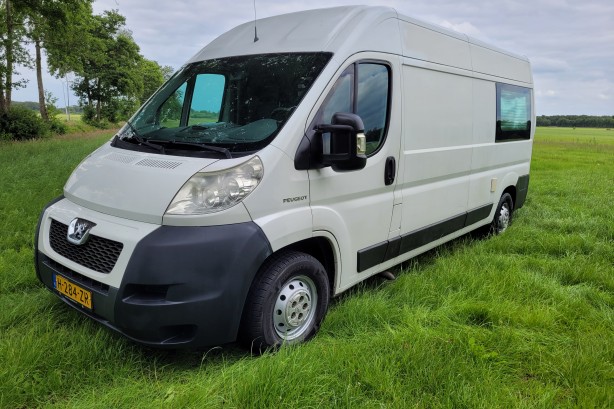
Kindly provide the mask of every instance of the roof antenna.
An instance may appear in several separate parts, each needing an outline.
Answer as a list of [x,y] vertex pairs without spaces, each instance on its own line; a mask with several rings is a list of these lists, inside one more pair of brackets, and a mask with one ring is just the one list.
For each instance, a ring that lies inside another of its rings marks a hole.
[[254,12],[254,35],[254,43],[258,41],[259,39],[257,35],[257,31],[256,20],[257,20],[256,15],[256,0],[253,0]]

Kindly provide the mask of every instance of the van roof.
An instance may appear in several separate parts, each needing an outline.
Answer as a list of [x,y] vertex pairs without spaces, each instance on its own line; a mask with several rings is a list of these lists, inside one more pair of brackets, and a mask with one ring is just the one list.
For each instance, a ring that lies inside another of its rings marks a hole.
[[[526,72],[530,72],[528,58],[511,53],[452,30],[399,14],[395,9],[387,7],[353,6],[337,7],[302,11],[260,19],[256,21],[258,40],[255,42],[254,21],[247,22],[219,36],[191,58],[189,62],[232,56],[290,52],[333,52],[336,58],[343,60],[356,53],[364,51],[375,51],[401,55],[417,59],[423,59],[446,65],[456,56],[466,61],[454,66],[471,70],[470,54],[473,55],[473,69],[483,72],[491,71],[490,66],[495,54],[507,56],[508,61],[526,74],[521,75],[523,81],[532,82]],[[437,55],[438,47],[441,61],[437,60]],[[485,66],[484,71],[478,66]],[[480,64],[480,58],[485,62]]]
[[197,61],[228,56],[289,52],[338,52],[340,47],[349,41],[356,43],[365,31],[374,34],[373,30],[382,20],[398,18],[395,9],[384,7],[350,6],[339,7],[301,11],[256,20],[257,31],[259,40],[254,42],[254,21],[242,24],[216,38],[193,57],[190,61]]

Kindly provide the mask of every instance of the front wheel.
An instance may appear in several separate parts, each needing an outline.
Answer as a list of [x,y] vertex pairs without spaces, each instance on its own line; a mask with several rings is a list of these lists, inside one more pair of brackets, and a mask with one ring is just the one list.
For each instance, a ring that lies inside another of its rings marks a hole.
[[490,229],[491,233],[496,235],[504,232],[508,228],[511,223],[514,208],[513,203],[513,199],[509,193],[504,193],[501,198],[497,207]]
[[240,332],[240,340],[247,347],[258,352],[287,343],[290,344],[305,341],[314,336],[327,311],[330,295],[328,276],[322,264],[310,255],[295,251],[285,251],[272,257],[264,263],[249,291],[244,310]]

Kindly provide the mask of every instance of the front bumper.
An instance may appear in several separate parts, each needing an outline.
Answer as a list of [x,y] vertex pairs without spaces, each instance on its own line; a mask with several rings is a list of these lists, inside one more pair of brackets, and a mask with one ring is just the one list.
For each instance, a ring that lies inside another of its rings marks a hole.
[[[146,234],[132,245],[126,243],[117,264],[109,274],[104,275],[80,266],[56,253],[49,244],[49,219],[62,218],[62,211],[55,211],[52,207],[43,212],[38,233],[36,256],[37,274],[46,287],[60,296],[63,301],[106,326],[137,342],[158,347],[200,347],[223,344],[236,340],[245,300],[253,279],[263,261],[273,252],[262,230],[253,222],[217,226],[191,227],[159,226],[149,232],[149,225],[144,230]],[[92,292],[93,310],[89,310],[62,296],[54,289],[53,274],[59,274]],[[91,213],[86,216],[94,219],[104,232],[104,216],[97,219]]]

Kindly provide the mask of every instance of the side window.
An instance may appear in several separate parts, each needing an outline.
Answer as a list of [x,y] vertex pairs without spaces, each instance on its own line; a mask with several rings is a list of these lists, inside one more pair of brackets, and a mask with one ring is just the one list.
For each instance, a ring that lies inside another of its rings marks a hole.
[[356,113],[362,118],[364,124],[367,141],[367,147],[366,151],[367,155],[377,150],[382,143],[385,135],[387,122],[389,83],[389,74],[387,66],[379,64],[364,63],[359,65],[358,74]]
[[225,82],[225,76],[217,74],[199,74],[196,78],[194,85],[194,89],[190,108],[190,112],[188,121],[188,125],[202,124],[219,121]]
[[324,124],[330,124],[334,114],[338,112],[353,112],[354,75],[354,65],[352,65],[346,69],[337,80],[333,88],[320,109],[320,113],[316,116],[318,122]]
[[337,80],[316,116],[316,122],[322,124],[330,124],[334,114],[338,112],[346,112],[358,114],[363,121],[367,140],[367,155],[371,154],[380,148],[384,140],[388,121],[389,79],[390,75],[388,65],[366,62],[354,64],[348,67]]
[[496,83],[496,105],[497,115],[495,140],[498,142],[502,141],[524,139],[529,139],[531,134],[531,90],[527,88],[506,84]]

